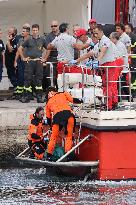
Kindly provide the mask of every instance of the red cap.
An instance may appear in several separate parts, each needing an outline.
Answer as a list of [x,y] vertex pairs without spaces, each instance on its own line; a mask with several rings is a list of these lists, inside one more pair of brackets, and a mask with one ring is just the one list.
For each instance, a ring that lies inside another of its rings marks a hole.
[[87,31],[85,29],[81,28],[77,30],[75,34],[77,36],[75,37],[80,37],[80,36],[88,34],[87,33]]
[[90,19],[89,23],[96,23],[96,19],[95,18],[91,18],[93,19]]

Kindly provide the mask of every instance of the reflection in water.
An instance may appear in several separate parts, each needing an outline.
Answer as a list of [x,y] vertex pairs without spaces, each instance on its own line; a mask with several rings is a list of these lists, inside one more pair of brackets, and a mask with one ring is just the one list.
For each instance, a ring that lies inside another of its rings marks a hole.
[[86,182],[73,178],[61,177],[53,176],[46,172],[46,169],[0,169],[0,204],[3,205],[7,204],[12,205],[26,205],[33,204],[38,205],[42,204],[49,205],[55,205],[59,204],[70,205],[70,204],[87,205],[91,204],[94,205],[136,205],[136,181],[122,181],[118,182],[108,181],[107,182],[101,181],[92,181]]

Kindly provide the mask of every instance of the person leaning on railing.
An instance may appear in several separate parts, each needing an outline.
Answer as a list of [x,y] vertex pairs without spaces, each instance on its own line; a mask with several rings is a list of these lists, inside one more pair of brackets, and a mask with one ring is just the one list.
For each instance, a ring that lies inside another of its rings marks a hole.
[[[112,32],[110,35],[110,37],[111,41],[115,44],[116,48],[115,52],[116,58],[116,62],[117,66],[118,66],[116,70],[117,70],[116,75],[117,73],[116,78],[116,82],[118,79],[120,75],[121,81],[121,90],[122,90],[124,95],[126,95],[126,99],[129,101],[130,99],[129,94],[130,96],[129,89],[129,81],[128,83],[129,75],[129,70],[128,55],[127,50],[124,44],[120,41],[119,42],[119,37],[120,37],[118,33],[116,32]],[[131,99],[133,102],[132,96]],[[120,65],[120,69],[119,67]],[[118,87],[119,89],[119,86]]]
[[[103,28],[102,25],[98,25],[94,30],[94,34],[97,38],[99,41],[94,47],[94,49],[86,54],[82,56],[76,60],[68,62],[71,64],[74,64],[82,62],[84,60],[93,56],[97,57],[97,61],[95,61],[95,68],[101,66],[105,66],[100,70],[102,71],[101,74],[102,79],[103,89],[104,96],[108,96],[108,100],[106,100],[106,105],[107,105],[106,109],[110,110],[114,109],[117,105],[118,101],[117,94],[117,86],[115,86],[115,81],[116,77],[115,72],[116,65],[115,60],[115,56],[114,51],[113,44],[110,40],[110,39],[105,36],[103,32]],[[108,73],[108,80],[107,77],[107,71]],[[108,94],[107,92],[108,89]]]

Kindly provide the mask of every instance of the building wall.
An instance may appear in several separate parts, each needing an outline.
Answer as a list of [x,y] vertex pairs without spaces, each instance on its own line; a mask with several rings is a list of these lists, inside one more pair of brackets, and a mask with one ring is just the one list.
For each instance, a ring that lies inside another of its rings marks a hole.
[[7,28],[12,25],[13,25],[17,26],[19,33],[21,32],[21,28],[22,26],[25,22],[29,22],[31,24],[36,23],[40,24],[41,29],[41,33],[45,32],[46,33],[50,31],[50,22],[54,19],[58,20],[60,22],[58,23],[67,22],[71,24],[71,28],[73,24],[80,24],[80,26],[85,27],[87,28],[88,24],[88,0],[46,0],[46,4],[45,2],[44,4],[42,0],[11,0],[5,1],[5,0],[1,2],[0,3],[0,26],[4,32],[4,38],[6,34],[7,36]]
[[95,17],[98,23],[107,24],[114,24],[115,22],[115,0],[93,0],[92,7],[92,16],[94,19]]
[[46,15],[45,19],[46,19],[45,23],[45,27],[47,30],[48,32],[50,29],[50,22],[54,19],[56,19],[60,22],[58,23],[67,22],[72,26],[74,24],[78,24],[83,27],[87,28],[88,24],[88,9],[87,4],[88,6],[88,0],[47,0],[46,11]]

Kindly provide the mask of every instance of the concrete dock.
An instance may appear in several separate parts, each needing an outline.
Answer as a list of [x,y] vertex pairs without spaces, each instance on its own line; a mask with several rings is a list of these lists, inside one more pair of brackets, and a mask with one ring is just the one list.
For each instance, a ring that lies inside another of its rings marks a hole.
[[15,157],[16,156],[27,147],[27,128],[30,121],[29,119],[29,115],[33,113],[38,106],[45,106],[45,103],[41,104],[37,103],[35,99],[29,103],[24,103],[24,104],[18,101],[14,100],[3,100],[5,101],[0,101],[0,165],[3,164],[11,162]]
[[33,113],[34,113],[35,109],[39,106],[45,106],[45,103],[41,103],[41,104],[36,102],[36,100],[34,100],[29,103],[22,103],[16,100],[6,100],[4,101],[0,101],[0,130],[11,128],[16,129],[23,129],[28,125],[29,121],[29,115]]

